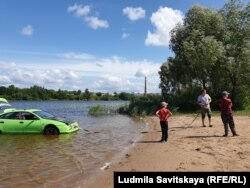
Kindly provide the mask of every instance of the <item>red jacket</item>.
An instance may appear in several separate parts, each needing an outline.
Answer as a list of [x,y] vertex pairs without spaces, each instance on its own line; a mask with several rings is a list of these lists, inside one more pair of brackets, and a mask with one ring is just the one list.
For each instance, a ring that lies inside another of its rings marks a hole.
[[167,121],[168,119],[171,114],[171,112],[166,108],[162,108],[158,110],[157,109],[156,116],[157,114],[160,119],[160,121]]
[[231,113],[232,111],[232,103],[231,99],[227,98],[223,98],[219,100],[219,104],[221,113]]

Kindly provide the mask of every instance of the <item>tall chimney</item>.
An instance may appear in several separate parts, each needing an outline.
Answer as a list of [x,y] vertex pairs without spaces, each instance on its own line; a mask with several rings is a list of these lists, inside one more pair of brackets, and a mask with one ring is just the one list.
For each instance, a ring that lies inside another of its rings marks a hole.
[[145,83],[144,92],[144,96],[148,95],[147,94],[147,79],[145,75]]

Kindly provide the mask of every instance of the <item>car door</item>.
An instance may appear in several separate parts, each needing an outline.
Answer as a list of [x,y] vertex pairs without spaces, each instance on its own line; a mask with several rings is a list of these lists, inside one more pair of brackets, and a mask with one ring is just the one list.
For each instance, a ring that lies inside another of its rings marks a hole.
[[1,129],[3,133],[19,133],[23,132],[23,128],[22,123],[23,125],[23,121],[20,117],[21,113],[19,112],[11,112],[1,115],[0,119],[0,123]]
[[26,133],[41,133],[43,131],[43,127],[42,127],[40,118],[37,117],[37,116],[30,112],[26,112],[25,111],[21,112],[21,114],[22,118],[23,116],[23,120],[21,121],[23,129],[23,132]]

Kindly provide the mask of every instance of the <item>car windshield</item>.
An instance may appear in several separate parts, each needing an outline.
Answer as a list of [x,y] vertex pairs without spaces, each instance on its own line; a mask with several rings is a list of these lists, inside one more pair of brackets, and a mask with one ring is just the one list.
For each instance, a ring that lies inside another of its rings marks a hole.
[[33,113],[44,119],[54,119],[57,117],[47,112],[43,111],[34,111]]

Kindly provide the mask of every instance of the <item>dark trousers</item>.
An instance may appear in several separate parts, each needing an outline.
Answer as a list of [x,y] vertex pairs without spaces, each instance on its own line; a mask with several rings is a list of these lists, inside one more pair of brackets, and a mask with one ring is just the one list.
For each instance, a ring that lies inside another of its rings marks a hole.
[[167,141],[168,137],[168,122],[166,121],[160,121],[161,129],[162,133],[162,137],[161,140],[163,141]]
[[232,113],[221,113],[221,118],[224,125],[225,135],[229,134],[228,133],[228,125],[233,135],[236,135],[235,126],[235,125]]

